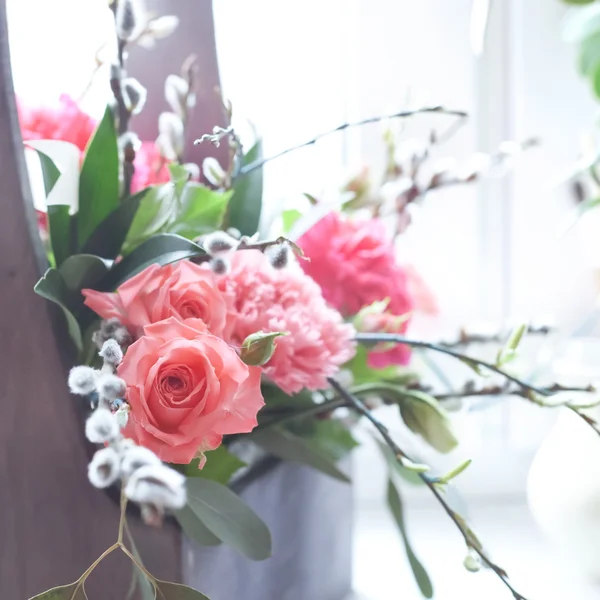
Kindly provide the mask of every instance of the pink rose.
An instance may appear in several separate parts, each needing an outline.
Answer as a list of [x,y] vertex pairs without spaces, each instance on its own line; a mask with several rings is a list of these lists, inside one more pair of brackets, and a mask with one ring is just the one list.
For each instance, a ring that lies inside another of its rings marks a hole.
[[328,387],[327,378],[336,374],[341,366],[355,354],[354,329],[351,325],[345,324],[337,311],[327,306],[318,285],[298,268],[274,269],[263,254],[254,250],[244,250],[234,253],[231,272],[219,279],[219,285],[223,291],[234,298],[236,317],[232,341],[240,345],[246,337],[258,331],[271,332],[289,332],[287,336],[277,338],[275,354],[263,368],[264,374],[289,395],[304,389],[316,390]]
[[82,290],[85,299],[85,304],[104,319],[117,318],[130,332],[134,337],[141,335],[145,326],[173,317],[181,321],[188,318],[201,319],[212,334],[228,340],[232,329],[234,316],[228,297],[218,289],[214,275],[210,270],[183,259],[175,264],[163,266],[152,265],[120,286],[115,293],[105,293],[87,289]]
[[127,399],[131,408],[129,421],[124,431],[124,435],[155,452],[163,461],[185,464],[198,456],[204,464],[203,451],[214,449],[221,444],[223,435],[250,432],[257,424],[257,413],[264,404],[260,388],[261,369],[244,364],[233,349],[222,340],[208,333],[203,321],[188,318],[184,322],[171,318],[145,327],[143,336],[130,346],[117,372],[127,385]]

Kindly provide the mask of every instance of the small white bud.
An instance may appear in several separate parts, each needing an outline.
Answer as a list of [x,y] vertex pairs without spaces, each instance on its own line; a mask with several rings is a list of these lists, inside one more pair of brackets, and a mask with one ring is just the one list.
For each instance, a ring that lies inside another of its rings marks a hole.
[[120,460],[118,455],[113,448],[109,447],[98,450],[95,454],[88,466],[88,477],[93,486],[97,488],[105,488],[113,484],[119,478],[120,472]]
[[481,559],[474,551],[470,550],[463,562],[464,567],[470,572],[476,572],[480,571],[481,567]]
[[100,407],[93,412],[86,422],[85,429],[85,433],[88,440],[93,443],[109,443],[117,439],[120,434],[120,429],[117,421],[111,411],[105,408]]
[[136,503],[151,505],[160,509],[181,509],[186,504],[187,498],[185,484],[186,477],[174,470],[161,464],[162,465],[149,465],[141,467],[133,472],[125,486],[125,496]]
[[186,163],[182,165],[187,171],[189,173],[190,179],[197,180],[199,179],[200,175],[200,170],[199,166],[195,163]]
[[124,396],[126,391],[126,384],[124,380],[111,373],[102,373],[97,380],[97,387],[100,398],[111,402]]
[[98,355],[103,358],[105,363],[107,363],[115,367],[121,363],[123,359],[123,353],[117,341],[113,339],[108,339],[110,340],[105,341]]
[[121,429],[125,428],[127,424],[129,419],[130,407],[128,403],[123,403],[114,414],[116,420],[118,424]]
[[165,81],[165,97],[169,105],[175,114],[182,118],[185,115],[187,106],[187,97],[189,90],[189,86],[187,81],[178,75],[169,75]]
[[221,187],[227,175],[215,157],[206,157],[202,164],[202,172],[207,181],[216,187]]
[[216,256],[211,259],[209,266],[213,272],[218,275],[222,275],[228,273],[230,268],[230,264],[228,260],[227,260],[222,256]]
[[81,365],[72,368],[69,374],[68,383],[71,393],[84,396],[88,395],[96,390],[96,383],[97,371],[90,367]]
[[286,242],[267,247],[265,250],[265,254],[269,260],[270,264],[276,269],[280,269],[284,268],[289,264],[290,252],[289,246]]
[[162,156],[168,160],[177,160],[179,156],[183,153],[184,145],[184,127],[182,119],[176,114],[169,112],[163,112],[159,117],[159,135],[156,144]]
[[145,104],[147,97],[147,90],[138,80],[132,77],[127,77],[122,82],[122,87],[123,97],[126,105],[131,114],[136,115],[141,112]]
[[229,227],[226,231],[229,235],[233,237],[237,240],[240,240],[242,236],[240,230],[234,227]]
[[152,34],[155,39],[163,39],[171,35],[175,31],[179,24],[179,18],[173,15],[167,15],[150,20],[147,26],[147,31]]
[[147,448],[140,446],[134,446],[127,450],[126,450],[122,459],[121,467],[121,471],[124,478],[128,478],[136,471],[142,467],[149,466],[157,466],[162,464],[161,461],[156,454]]
[[215,231],[215,232],[208,234],[202,238],[202,245],[209,255],[215,255],[228,252],[236,248],[239,244],[238,240],[234,239],[226,233],[221,231]]

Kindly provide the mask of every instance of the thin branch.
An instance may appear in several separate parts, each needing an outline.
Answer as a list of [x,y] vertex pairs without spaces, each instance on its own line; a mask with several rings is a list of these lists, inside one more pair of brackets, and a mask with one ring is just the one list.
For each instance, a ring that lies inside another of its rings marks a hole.
[[[462,517],[455,512],[448,504],[436,486],[436,481],[424,473],[417,474],[441,505],[460,532],[467,546],[477,553],[485,565],[489,567],[512,593],[514,600],[526,600],[526,598],[513,588],[505,571],[500,567],[491,561],[479,543],[477,543],[470,529]],[[401,449],[391,436],[388,430],[372,413],[361,400],[351,394],[333,378],[329,378],[328,381],[335,391],[342,397],[361,415],[368,419],[377,430],[393,453],[397,461],[402,464],[403,459],[411,460],[409,456]]]
[[[521,388],[527,394],[522,396],[536,404],[546,405],[535,398],[534,394],[546,397],[551,396],[559,391],[564,391],[560,388],[552,387],[539,387],[522,380],[518,377],[506,372],[494,364],[464,354],[446,346],[420,340],[412,340],[401,335],[386,333],[357,333],[356,340],[362,343],[378,343],[383,342],[403,344],[413,347],[427,349],[456,358],[472,366],[483,367],[503,377]],[[600,431],[595,420],[581,412],[577,407],[566,404],[565,406],[575,413],[589,425],[600,435]]]
[[272,156],[260,159],[242,167],[239,171],[239,175],[244,175],[261,168],[267,163],[277,159],[289,153],[314,144],[323,138],[349,128],[358,127],[387,120],[410,117],[418,114],[427,113],[437,113],[452,116],[461,119],[466,119],[469,115],[465,112],[457,110],[447,109],[441,106],[433,106],[429,107],[423,107],[418,109],[402,111],[387,115],[372,117],[354,122],[348,122],[340,125],[333,129],[322,133],[307,141],[288,148]]

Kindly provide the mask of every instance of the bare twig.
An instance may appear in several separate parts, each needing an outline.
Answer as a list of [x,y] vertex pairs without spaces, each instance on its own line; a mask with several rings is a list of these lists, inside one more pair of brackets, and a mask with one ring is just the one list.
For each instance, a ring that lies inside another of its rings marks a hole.
[[[485,566],[489,567],[512,593],[514,600],[527,600],[512,585],[508,579],[507,573],[490,559],[466,523],[466,521],[451,508],[436,485],[436,480],[424,473],[418,473],[420,478],[432,493],[460,532],[467,546],[477,553]],[[373,414],[362,401],[350,393],[332,377],[328,380],[333,389],[346,400],[348,404],[361,415],[368,419],[377,430],[394,455],[397,461],[402,465],[404,460],[411,460],[390,435],[388,430]]]
[[[559,387],[539,387],[522,380],[518,377],[506,372],[496,365],[464,354],[449,347],[420,340],[412,340],[401,335],[386,333],[357,333],[356,340],[363,343],[370,343],[374,344],[383,342],[403,344],[413,347],[427,349],[456,358],[471,366],[482,367],[499,375],[518,386],[522,391],[522,396],[532,402],[544,406],[548,405],[535,396],[548,397],[560,391],[564,391]],[[600,435],[600,430],[595,420],[584,414],[578,407],[567,404],[565,406],[576,414],[589,425]]]
[[387,115],[372,117],[354,122],[348,122],[340,125],[328,131],[322,133],[307,141],[288,148],[272,156],[260,159],[242,167],[239,172],[239,175],[245,175],[255,170],[259,169],[265,164],[281,157],[289,153],[314,144],[323,138],[349,128],[357,127],[392,119],[405,118],[424,113],[435,113],[447,115],[463,119],[467,118],[467,113],[462,111],[457,110],[447,109],[441,106],[432,106],[411,110],[402,111]]

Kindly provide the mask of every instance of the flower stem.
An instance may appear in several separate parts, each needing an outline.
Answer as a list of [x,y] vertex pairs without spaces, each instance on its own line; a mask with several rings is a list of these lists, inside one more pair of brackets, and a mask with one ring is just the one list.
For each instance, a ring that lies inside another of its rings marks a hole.
[[125,495],[125,487],[123,484],[121,488],[120,503],[120,514],[118,534],[118,538],[117,543],[122,545],[123,541],[123,537],[125,522],[126,511],[128,499]]
[[[474,550],[482,560],[485,565],[492,569],[497,576],[512,593],[514,600],[525,600],[527,599],[514,589],[509,581],[506,572],[500,567],[491,561],[472,533],[465,520],[456,513],[448,504],[436,486],[435,481],[424,473],[418,473],[418,475],[441,505],[460,532],[468,547]],[[365,405],[361,400],[349,392],[334,379],[329,377],[328,381],[335,391],[355,410],[370,421],[393,453],[397,461],[401,464],[403,459],[411,460],[392,438],[386,426],[381,423]]]

